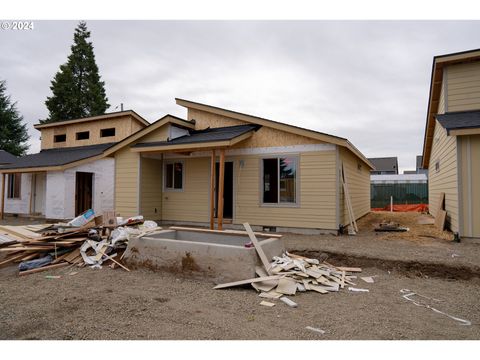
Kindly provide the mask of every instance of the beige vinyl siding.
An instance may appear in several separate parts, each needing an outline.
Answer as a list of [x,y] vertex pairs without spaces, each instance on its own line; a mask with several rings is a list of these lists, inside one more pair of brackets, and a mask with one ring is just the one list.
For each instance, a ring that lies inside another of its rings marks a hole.
[[[49,127],[41,129],[41,149],[60,148],[66,147],[83,146],[115,142],[120,141],[129,136],[133,133],[144,127],[143,125],[129,115],[116,118],[111,118],[103,120],[99,120],[82,123],[73,123],[70,125],[64,125],[56,127]],[[109,128],[115,128],[115,136],[105,137],[100,136],[101,129],[106,129]],[[76,133],[89,131],[89,139],[83,140],[76,140]],[[66,142],[54,143],[54,135],[66,134]]]
[[210,177],[210,158],[183,158],[175,160],[169,158],[168,161],[182,161],[184,164],[184,186],[183,190],[168,190],[163,192],[162,211],[162,220],[167,221],[209,222],[209,199]]
[[162,162],[160,159],[156,159],[141,157],[140,170],[140,212],[144,217],[145,219],[156,220],[161,220],[162,200]]
[[476,62],[472,63],[453,65],[449,66],[446,71],[447,83],[447,102],[447,112],[462,111],[480,109],[480,62]]
[[[241,224],[245,222],[255,225],[302,228],[313,228],[331,230],[337,230],[336,217],[336,199],[335,186],[336,182],[335,163],[336,156],[335,151],[325,151],[321,152],[306,152],[298,155],[300,167],[297,174],[297,181],[299,181],[299,201],[298,206],[283,206],[261,205],[261,190],[261,156],[250,156],[240,157],[243,161],[243,167],[239,167],[239,161],[235,161],[236,183],[235,182],[236,194],[234,201],[235,209],[234,222]],[[294,156],[292,153],[285,156]]]
[[[370,169],[361,160],[348,150],[343,148],[339,148],[339,159],[338,170],[340,171],[343,162],[345,175],[354,215],[356,220],[370,212]],[[339,189],[340,223],[344,225],[348,225],[350,221],[347,205],[345,200],[343,187],[339,174]]]
[[115,210],[117,215],[120,216],[126,217],[138,215],[139,205],[139,196],[138,192],[139,184],[139,154],[131,152],[128,147],[127,147],[115,153]]
[[[446,130],[436,121],[435,126],[429,170],[429,210],[432,215],[437,216],[436,212],[438,205],[439,193],[445,192],[445,208],[447,212],[447,224],[453,232],[457,232],[459,228],[458,221],[458,198],[457,175],[457,141],[455,136],[447,136]],[[439,171],[435,170],[437,161],[439,162]]]
[[480,238],[480,148],[480,135],[462,136],[458,137],[458,141],[460,181],[461,217],[461,223],[460,236],[475,237]]

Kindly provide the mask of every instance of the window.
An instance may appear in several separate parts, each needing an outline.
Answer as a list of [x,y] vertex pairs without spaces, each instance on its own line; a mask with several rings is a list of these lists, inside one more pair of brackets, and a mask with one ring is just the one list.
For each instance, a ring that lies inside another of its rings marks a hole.
[[60,135],[55,135],[54,138],[54,142],[57,143],[62,142],[66,142],[66,134],[58,134]]
[[7,198],[16,199],[20,198],[21,179],[21,175],[20,173],[17,173],[13,174],[8,174],[8,183],[7,194]]
[[101,129],[100,133],[100,137],[110,137],[115,136],[115,128],[107,128],[105,129]]
[[276,158],[263,159],[263,204],[296,204],[296,184],[296,167],[297,159],[292,157],[280,157]]
[[84,140],[89,139],[89,131],[84,131],[82,132],[77,132],[76,135],[76,140]]
[[165,190],[183,190],[183,162],[170,162],[165,164]]
[[438,159],[435,163],[435,168],[436,172],[439,172],[440,168],[440,162]]

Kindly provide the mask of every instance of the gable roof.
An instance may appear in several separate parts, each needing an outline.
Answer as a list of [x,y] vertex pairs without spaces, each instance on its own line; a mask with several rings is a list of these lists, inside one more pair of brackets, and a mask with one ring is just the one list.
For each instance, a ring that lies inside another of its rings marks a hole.
[[378,171],[394,171],[398,174],[398,161],[397,157],[383,157],[379,158],[369,158],[369,161],[375,166],[375,170]]
[[263,126],[272,128],[310,138],[324,142],[330,143],[345,147],[366,163],[372,170],[374,167],[362,153],[352,144],[348,140],[344,138],[316,131],[284,123],[279,122],[256,116],[238,112],[222,108],[182,99],[176,98],[176,102],[178,105],[224,116]]
[[89,117],[73,119],[61,121],[42,124],[35,124],[34,128],[38,130],[40,129],[59,126],[68,125],[76,123],[81,123],[93,121],[103,120],[117,117],[129,115],[139,122],[143,125],[147,126],[151,124],[133,110],[125,110],[127,111],[114,112],[108,113],[101,115]]
[[228,141],[252,131],[257,130],[260,126],[252,124],[245,124],[247,125],[242,125],[226,127],[213,128],[209,128],[201,130],[194,130],[189,132],[189,134],[167,141],[161,141],[145,143],[139,143],[133,146],[134,147],[166,146],[173,145],[194,144],[208,142]]
[[474,129],[480,127],[480,110],[473,111],[449,112],[448,113],[437,115],[435,117],[441,125],[441,126],[447,130],[449,136],[452,130],[467,129]]
[[424,140],[422,168],[428,169],[431,152],[431,148],[433,139],[433,135],[435,124],[435,115],[437,114],[443,78],[443,69],[447,66],[460,63],[480,61],[480,49],[474,49],[460,52],[434,56],[432,66],[431,78],[429,94],[429,99],[427,107],[427,111]]
[[0,171],[5,170],[13,170],[24,169],[32,172],[35,169],[54,170],[58,167],[60,168],[66,165],[70,165],[77,162],[99,156],[102,156],[104,150],[112,146],[115,143],[107,143],[105,144],[100,144],[87,146],[45,149],[36,154],[32,154],[17,158],[15,163],[0,166]]
[[188,121],[172,115],[168,114],[146,127],[132,134],[126,138],[115,144],[109,148],[105,152],[105,156],[108,156],[127,145],[137,140],[151,132],[159,128],[168,123],[170,123],[183,128],[195,130],[195,126],[194,122]]
[[15,162],[16,160],[17,162],[17,157],[10,153],[4,150],[0,150],[0,164],[10,164]]

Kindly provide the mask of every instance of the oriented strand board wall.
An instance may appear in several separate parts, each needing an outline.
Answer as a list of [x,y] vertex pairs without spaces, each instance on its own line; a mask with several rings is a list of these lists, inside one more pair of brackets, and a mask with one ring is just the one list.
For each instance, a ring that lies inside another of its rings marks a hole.
[[118,216],[127,217],[138,215],[139,209],[139,195],[138,191],[139,187],[139,174],[140,160],[139,153],[131,152],[128,146],[115,153],[115,210]]
[[480,135],[474,135],[472,136],[463,136],[459,137],[458,147],[460,164],[459,168],[461,181],[459,188],[461,203],[461,223],[460,236],[475,237],[480,238],[480,148]]
[[[436,121],[435,125],[429,169],[429,210],[432,215],[436,217],[436,212],[438,205],[439,193],[445,192],[445,206],[447,213],[447,225],[455,232],[459,231],[458,218],[458,198],[457,175],[457,141],[455,136],[447,136],[446,130]],[[439,162],[439,171],[436,170],[436,163]]]
[[455,111],[475,110],[480,109],[480,62],[473,62],[475,63],[462,64],[449,66],[446,71],[447,83],[447,90],[448,94],[447,101],[448,103],[446,111],[450,112]]
[[[252,156],[236,157],[243,160],[244,166],[240,168],[239,161],[235,161],[236,180],[235,217],[235,223],[241,224],[245,222],[256,225],[302,228],[312,228],[330,230],[337,230],[336,217],[336,199],[335,186],[336,182],[335,165],[335,151],[324,151],[320,152],[309,152],[298,155],[300,166],[297,176],[297,181],[300,181],[299,194],[299,205],[295,207],[274,207],[267,205],[261,205],[261,156]],[[288,157],[294,154],[287,154]]]
[[184,189],[181,191],[176,190],[163,192],[162,209],[162,220],[202,222],[209,222],[209,200],[210,178],[210,158],[186,158],[177,160],[184,162]]
[[[232,148],[243,148],[266,147],[281,146],[302,145],[322,143],[320,141],[279,130],[263,126],[248,139],[237,144]],[[189,119],[196,119],[196,129],[203,129],[209,127],[219,127],[232,126],[246,124],[245,122],[235,119],[219,115],[193,109],[189,109]]]
[[140,174],[140,212],[144,217],[145,219],[154,220],[161,220],[162,200],[162,161],[158,159],[154,159],[141,157]]
[[[120,117],[82,123],[77,123],[56,127],[41,129],[41,148],[43,149],[67,147],[93,145],[105,143],[118,142],[144,127],[129,115]],[[100,137],[100,131],[107,128],[115,128],[116,130],[115,136],[109,137]],[[89,131],[89,139],[85,140],[76,140],[76,132]],[[54,135],[58,135],[60,134],[66,134],[66,142],[54,143]]]
[[[348,189],[350,196],[355,219],[359,218],[370,212],[370,169],[361,160],[348,150],[343,148],[339,148],[339,162],[338,167],[339,171],[343,162]],[[349,218],[347,206],[344,196],[343,186],[339,174],[339,202],[341,211],[340,212],[340,222],[344,225],[349,224]]]

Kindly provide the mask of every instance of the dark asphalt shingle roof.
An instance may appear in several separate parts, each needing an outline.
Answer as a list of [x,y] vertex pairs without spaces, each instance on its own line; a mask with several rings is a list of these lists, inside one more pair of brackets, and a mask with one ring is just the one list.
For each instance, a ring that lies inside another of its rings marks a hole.
[[10,153],[4,150],[0,150],[0,164],[9,164],[13,163],[17,161],[17,157]]
[[261,126],[253,124],[248,124],[246,125],[242,125],[226,127],[213,128],[209,128],[202,130],[190,130],[188,135],[183,136],[167,141],[161,141],[145,143],[139,143],[133,146],[134,147],[168,146],[173,145],[191,144],[207,142],[224,141],[228,141],[251,131],[256,130]]
[[42,167],[59,166],[63,165],[88,158],[102,154],[104,150],[115,144],[116,143],[107,143],[105,144],[100,144],[87,146],[49,149],[43,150],[38,153],[24,156],[16,159],[15,163],[7,165],[0,165],[0,170],[5,169],[14,169],[25,168]]
[[368,158],[368,159],[375,167],[375,171],[393,171],[398,174],[398,162],[397,157],[384,157],[382,158]]
[[480,111],[475,111],[454,112],[436,115],[436,118],[443,127],[449,132],[450,130],[461,129],[476,128],[480,127]]

